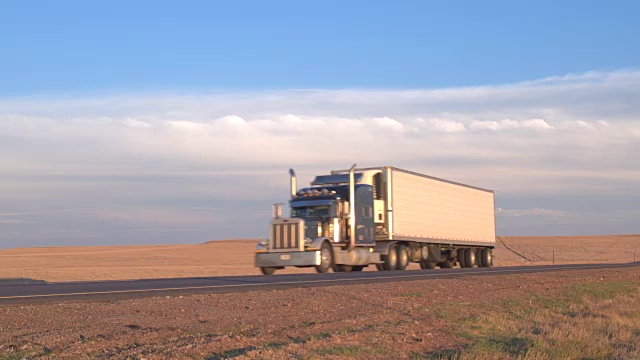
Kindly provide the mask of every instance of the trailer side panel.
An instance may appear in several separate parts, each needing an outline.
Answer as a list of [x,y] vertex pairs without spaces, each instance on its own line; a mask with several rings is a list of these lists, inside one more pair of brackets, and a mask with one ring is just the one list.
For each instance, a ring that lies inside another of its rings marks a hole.
[[458,241],[466,243],[495,243],[494,200],[494,192],[462,185],[409,172],[398,169],[393,169],[392,186],[393,238],[428,238],[450,242],[454,244]]

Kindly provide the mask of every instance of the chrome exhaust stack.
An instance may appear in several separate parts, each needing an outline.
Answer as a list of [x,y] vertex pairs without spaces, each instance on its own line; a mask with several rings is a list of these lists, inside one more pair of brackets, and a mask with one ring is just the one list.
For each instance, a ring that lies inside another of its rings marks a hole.
[[295,198],[297,191],[297,180],[295,172],[293,169],[289,169],[290,179],[290,185],[291,197],[292,199]]
[[355,202],[355,172],[356,164],[353,164],[349,171],[349,189],[350,193],[349,204],[350,209],[349,210],[350,232],[350,240],[348,249],[351,250],[355,247],[356,233],[356,225]]
[[273,219],[280,219],[282,216],[282,205],[284,204],[278,203],[274,204],[273,203],[272,212]]

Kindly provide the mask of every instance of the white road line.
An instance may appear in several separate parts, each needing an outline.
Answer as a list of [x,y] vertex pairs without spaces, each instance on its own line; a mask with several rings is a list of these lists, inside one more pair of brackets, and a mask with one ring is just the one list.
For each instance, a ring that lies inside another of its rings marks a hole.
[[297,285],[319,283],[327,283],[350,282],[361,280],[375,280],[380,279],[384,280],[391,279],[403,279],[412,278],[416,279],[441,276],[462,275],[489,274],[523,273],[528,272],[542,272],[539,270],[563,270],[582,269],[603,268],[603,266],[595,264],[591,265],[567,266],[560,268],[548,268],[538,269],[532,268],[524,269],[502,270],[482,271],[470,271],[450,273],[436,273],[379,277],[363,278],[331,279],[293,281],[285,282],[261,283],[218,285],[183,287],[164,288],[142,289],[125,290],[103,291],[51,294],[25,295],[0,297],[0,300],[36,298],[59,297],[90,295],[98,295],[151,292],[171,291],[182,290],[197,290],[223,288],[246,287],[255,287],[271,285]]

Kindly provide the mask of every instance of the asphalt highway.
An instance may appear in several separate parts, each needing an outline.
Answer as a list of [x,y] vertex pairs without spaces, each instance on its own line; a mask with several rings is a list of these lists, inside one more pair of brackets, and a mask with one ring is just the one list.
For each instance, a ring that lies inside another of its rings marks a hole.
[[0,305],[54,302],[69,300],[107,300],[145,296],[172,296],[195,293],[218,293],[310,287],[419,280],[463,277],[470,276],[490,276],[510,274],[535,273],[561,271],[624,268],[640,266],[640,263],[626,263],[622,264],[584,264],[506,267],[420,270],[400,271],[374,271],[343,273],[311,274],[297,274],[241,276],[160,279],[113,281],[71,282],[32,282],[22,283],[14,281],[0,282]]

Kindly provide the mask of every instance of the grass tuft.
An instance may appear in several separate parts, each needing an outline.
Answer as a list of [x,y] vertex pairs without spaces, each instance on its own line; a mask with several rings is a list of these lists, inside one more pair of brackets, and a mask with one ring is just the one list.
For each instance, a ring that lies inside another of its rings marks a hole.
[[400,294],[400,296],[405,297],[417,298],[421,298],[423,295],[422,293],[416,292],[408,292],[406,293]]
[[351,356],[349,357],[365,355],[371,352],[368,349],[362,346],[356,345],[337,345],[332,347],[319,349],[316,352],[321,355],[330,356],[330,355],[337,356]]
[[259,348],[252,346],[247,346],[249,347],[245,347],[228,350],[224,352],[218,354],[214,354],[208,357],[207,360],[220,360],[232,358],[244,355],[249,352],[252,351],[256,350]]
[[313,334],[312,337],[317,340],[318,340],[326,339],[332,337],[332,335],[330,333],[326,332],[320,332],[322,333]]

